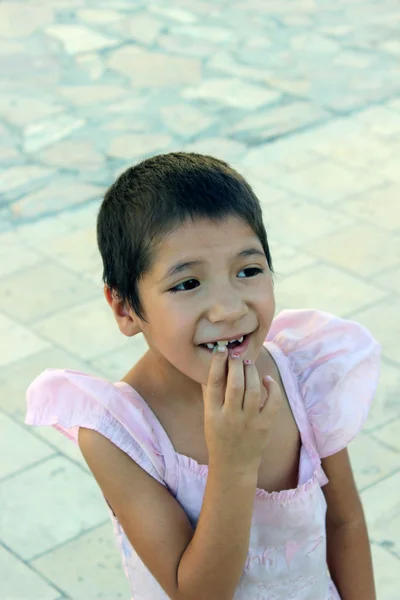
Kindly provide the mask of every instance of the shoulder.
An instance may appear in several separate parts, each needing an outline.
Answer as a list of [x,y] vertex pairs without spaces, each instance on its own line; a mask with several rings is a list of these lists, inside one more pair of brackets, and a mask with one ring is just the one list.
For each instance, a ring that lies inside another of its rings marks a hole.
[[78,431],[83,428],[95,432],[89,436],[91,440],[100,440],[99,435],[111,442],[133,459],[156,479],[162,482],[165,469],[162,450],[152,423],[144,414],[143,400],[128,386],[123,387],[96,376],[65,369],[47,369],[32,382],[26,393],[27,409],[25,421],[28,425],[39,426],[52,426],[78,445]]
[[312,310],[289,310],[281,312],[274,321],[267,340],[275,344],[286,355],[302,396],[307,414],[313,428],[320,456],[325,457],[335,453],[346,447],[360,430],[368,415],[370,404],[375,393],[379,377],[380,347],[368,330],[359,323],[337,317],[328,313]]
[[339,352],[348,354],[362,348],[366,353],[379,354],[380,347],[371,334],[366,328],[357,322],[341,318],[326,312],[314,310],[302,309],[304,310],[285,310],[278,314],[273,322],[266,340],[276,343],[287,356],[299,355],[300,351],[311,359],[313,355],[317,357]]

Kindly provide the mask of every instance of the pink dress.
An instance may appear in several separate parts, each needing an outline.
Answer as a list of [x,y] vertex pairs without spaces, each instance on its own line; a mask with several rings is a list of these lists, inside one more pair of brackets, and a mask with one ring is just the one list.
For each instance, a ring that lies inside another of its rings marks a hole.
[[[321,487],[328,482],[320,460],[345,448],[361,429],[377,386],[380,348],[366,329],[354,322],[343,320],[326,313],[309,310],[287,310],[280,313],[274,320],[265,344],[277,365],[302,439],[298,486],[294,489],[271,493],[260,489],[256,490],[248,556],[234,600],[341,600],[327,570],[325,521],[326,503]],[[199,519],[207,476],[207,467],[175,451],[165,431],[143,398],[126,383],[120,382],[113,384],[99,378],[68,370],[49,369],[40,375],[28,388],[26,424],[54,426],[76,443],[79,426],[97,430],[125,452],[155,479],[166,487],[182,506],[194,527]],[[134,600],[167,600],[167,596],[135,552],[116,518],[111,515],[126,574],[129,580]]]

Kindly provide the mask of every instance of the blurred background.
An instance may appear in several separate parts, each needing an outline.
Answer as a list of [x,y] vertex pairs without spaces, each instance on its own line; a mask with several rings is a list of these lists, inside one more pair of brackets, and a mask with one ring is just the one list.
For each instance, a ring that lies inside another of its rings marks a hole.
[[364,323],[383,345],[381,384],[366,427],[350,449],[368,520],[380,600],[398,600],[400,585],[400,324],[400,3],[396,0],[268,0],[158,0],[43,0],[33,1],[0,1],[0,596],[2,600],[126,600],[130,597],[101,494],[74,446],[54,431],[27,428],[24,424],[26,387],[46,367],[66,367],[118,380],[146,348],[141,338],[127,340],[119,333],[102,295],[101,268],[95,241],[95,217],[104,190],[125,167],[155,153],[182,150],[205,152],[225,159],[247,176],[261,200],[278,277],[276,283],[278,309],[315,307]]

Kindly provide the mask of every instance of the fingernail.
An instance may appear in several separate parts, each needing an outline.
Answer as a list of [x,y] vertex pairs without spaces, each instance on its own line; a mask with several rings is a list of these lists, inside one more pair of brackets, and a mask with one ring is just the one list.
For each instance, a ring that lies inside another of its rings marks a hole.
[[266,381],[273,381],[272,377],[268,376],[265,376],[264,379]]
[[252,364],[252,361],[248,359],[244,360],[244,362],[243,360],[244,364],[248,365]]
[[232,358],[236,359],[240,357],[239,353],[233,353],[232,355],[231,353],[231,358]]

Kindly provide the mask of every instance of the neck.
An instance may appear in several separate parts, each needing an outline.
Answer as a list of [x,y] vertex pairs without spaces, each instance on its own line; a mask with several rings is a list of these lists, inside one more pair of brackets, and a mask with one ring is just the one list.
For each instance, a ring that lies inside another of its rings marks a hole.
[[165,360],[154,355],[150,349],[123,379],[138,391],[145,399],[149,399],[149,395],[157,397],[161,402],[163,398],[166,402],[171,403],[172,398],[175,404],[181,401],[187,404],[190,398],[190,404],[203,403],[203,397],[202,386],[178,370]]

